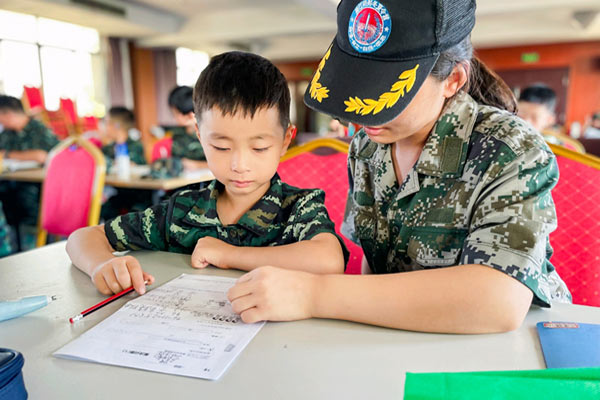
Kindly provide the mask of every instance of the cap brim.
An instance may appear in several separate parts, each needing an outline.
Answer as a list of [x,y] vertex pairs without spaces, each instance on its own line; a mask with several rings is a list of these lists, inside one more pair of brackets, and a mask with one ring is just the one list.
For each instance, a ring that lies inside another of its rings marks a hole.
[[310,108],[339,119],[365,126],[380,126],[392,120],[400,114],[412,100],[437,61],[438,55],[434,55],[402,61],[384,61],[369,59],[351,55],[341,50],[335,38],[330,48],[323,58],[304,95],[304,102]]

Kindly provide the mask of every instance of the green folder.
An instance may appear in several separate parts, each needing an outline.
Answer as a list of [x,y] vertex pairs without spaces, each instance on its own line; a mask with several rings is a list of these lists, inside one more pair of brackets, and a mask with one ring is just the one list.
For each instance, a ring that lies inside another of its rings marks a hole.
[[503,371],[448,373],[406,373],[404,400],[432,400],[507,399],[548,400],[559,399],[596,400],[600,399],[600,368],[574,368],[572,369],[549,369],[539,370]]

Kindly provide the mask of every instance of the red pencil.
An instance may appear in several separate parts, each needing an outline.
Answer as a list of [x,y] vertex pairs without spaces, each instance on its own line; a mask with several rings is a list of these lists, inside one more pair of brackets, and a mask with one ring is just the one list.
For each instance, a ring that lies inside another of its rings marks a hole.
[[[118,293],[87,309],[83,311],[77,315],[69,319],[69,322],[72,324],[77,321],[81,319],[89,314],[122,297],[135,290],[134,289],[133,286]],[[148,284],[148,280],[143,283]]]

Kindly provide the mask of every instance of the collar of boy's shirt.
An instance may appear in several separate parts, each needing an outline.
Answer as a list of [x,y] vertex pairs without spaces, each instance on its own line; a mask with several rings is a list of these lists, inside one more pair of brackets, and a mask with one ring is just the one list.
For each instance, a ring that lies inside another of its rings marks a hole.
[[[244,214],[234,226],[240,226],[258,235],[264,235],[273,224],[282,207],[283,201],[283,189],[281,180],[277,172],[272,178],[270,182],[270,186],[266,193]],[[211,192],[208,199],[201,198],[192,206],[183,218],[183,222],[199,227],[206,227],[223,226],[216,213],[217,206],[217,198],[219,194],[224,188],[223,184],[214,179],[204,190]]]

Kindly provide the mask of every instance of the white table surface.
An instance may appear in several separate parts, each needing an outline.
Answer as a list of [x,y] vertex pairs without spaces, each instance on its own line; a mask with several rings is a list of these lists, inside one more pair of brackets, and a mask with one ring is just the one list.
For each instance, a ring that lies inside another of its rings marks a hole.
[[[566,305],[557,305],[550,310],[532,307],[521,329],[510,333],[483,335],[452,335],[428,334],[394,330],[339,321],[317,319],[283,323],[267,323],[219,381],[210,381],[92,363],[52,358],[53,352],[108,316],[135,295],[130,295],[111,304],[85,318],[76,325],[70,325],[67,319],[101,300],[103,296],[96,291],[88,276],[72,266],[61,242],[0,260],[0,300],[45,294],[59,296],[59,300],[26,316],[0,323],[0,346],[19,350],[25,356],[24,379],[31,399],[154,399],[167,400],[183,398],[234,399],[402,399],[405,372],[427,372],[538,369],[545,367],[535,327],[537,321],[554,320],[600,323],[600,308]],[[189,267],[189,256],[158,252],[136,252],[144,268],[155,276],[159,285],[183,273],[194,273],[238,277],[241,272],[210,269],[199,271]]]

